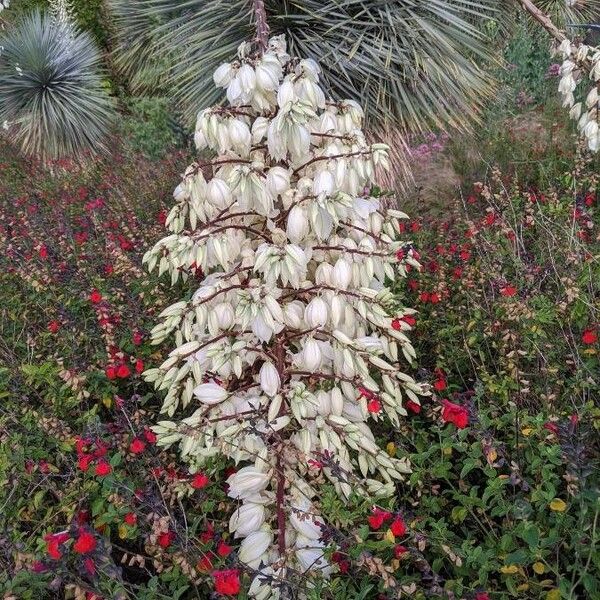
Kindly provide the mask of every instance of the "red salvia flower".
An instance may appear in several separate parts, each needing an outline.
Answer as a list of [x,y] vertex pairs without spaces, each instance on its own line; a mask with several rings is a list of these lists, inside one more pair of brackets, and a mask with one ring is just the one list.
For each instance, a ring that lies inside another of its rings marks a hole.
[[192,488],[197,489],[201,489],[205,487],[209,484],[209,478],[203,473],[198,473],[194,475],[191,484]]
[[74,551],[81,554],[85,554],[91,552],[95,549],[97,544],[95,536],[89,532],[81,531],[73,546]]
[[451,423],[460,429],[466,428],[469,422],[469,418],[468,411],[464,407],[445,399],[441,401],[443,405],[442,418],[444,422]]
[[234,596],[238,594],[240,590],[240,586],[239,571],[235,569],[216,571],[213,574],[215,586],[215,591],[226,596]]
[[112,467],[107,461],[103,460],[99,462],[98,463],[95,468],[95,475],[98,476],[102,477],[106,476],[112,472]]
[[598,336],[596,331],[592,329],[585,329],[582,335],[582,342],[587,345],[591,345],[595,344],[598,340]]
[[140,454],[144,451],[146,447],[146,443],[140,438],[135,437],[131,442],[129,446],[129,451],[134,454]]

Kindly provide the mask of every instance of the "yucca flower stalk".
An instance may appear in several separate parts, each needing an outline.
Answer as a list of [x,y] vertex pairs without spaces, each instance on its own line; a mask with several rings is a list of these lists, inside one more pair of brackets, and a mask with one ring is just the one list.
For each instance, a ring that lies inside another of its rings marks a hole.
[[[600,148],[600,48],[591,46],[581,42],[576,43],[569,39],[555,24],[550,17],[545,13],[531,0],[518,0],[523,8],[540,24],[548,31],[557,45],[552,51],[563,59],[560,69],[560,78],[558,90],[562,97],[564,107],[568,109],[570,117],[577,121],[577,126],[590,151],[597,152]],[[588,88],[581,92],[583,98],[576,102],[577,87],[587,81]]]
[[228,480],[230,497],[240,502],[231,515],[230,530],[240,540],[239,559],[255,576],[249,592],[255,598],[279,597],[292,573],[328,574],[332,569],[325,558],[327,513],[312,482],[322,472],[344,501],[356,493],[375,498],[394,494],[396,482],[411,470],[406,457],[391,457],[380,448],[368,423],[388,419],[396,426],[405,414],[404,401],[416,402],[428,390],[406,373],[416,356],[408,337],[411,309],[400,305],[388,287],[411,268],[420,268],[410,241],[398,239],[399,221],[407,216],[388,207],[390,200],[371,191],[376,169],[387,165],[388,148],[383,144],[368,144],[362,131],[363,111],[355,101],[328,99],[319,84],[321,72],[316,61],[290,57],[283,36],[267,37],[261,26],[256,41],[240,45],[236,59],[216,69],[213,82],[226,93],[226,103],[199,111],[195,139],[198,150],[216,153],[215,158],[190,165],[174,193],[175,203],[166,221],[170,233],[143,257],[149,269],[192,284],[200,273],[201,281],[189,300],[182,300],[164,310],[151,338],[156,345],[173,338],[175,346],[162,366],[147,371],[144,378],[165,393],[161,419],[155,428],[160,446],[176,446],[192,472],[200,470],[211,457],[225,456],[240,466]]
[[94,152],[103,148],[103,140],[109,129],[113,116],[114,104],[104,85],[100,53],[90,35],[77,29],[75,25],[59,11],[55,16],[34,11],[6,31],[0,39],[0,120],[11,137],[21,148],[23,152],[46,159],[79,156],[88,151]]

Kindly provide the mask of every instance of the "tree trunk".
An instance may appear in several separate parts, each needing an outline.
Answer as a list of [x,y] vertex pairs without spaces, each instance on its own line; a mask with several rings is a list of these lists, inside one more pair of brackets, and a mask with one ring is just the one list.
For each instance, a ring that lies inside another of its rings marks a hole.
[[565,40],[566,38],[565,34],[556,27],[549,17],[549,16],[544,13],[530,0],[517,0],[521,7],[526,11],[548,31],[557,41],[561,42]]

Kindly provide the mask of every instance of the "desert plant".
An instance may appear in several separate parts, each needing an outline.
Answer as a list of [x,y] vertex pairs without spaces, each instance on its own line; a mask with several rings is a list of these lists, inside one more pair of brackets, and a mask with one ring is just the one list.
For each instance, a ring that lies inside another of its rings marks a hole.
[[151,336],[156,345],[173,336],[176,346],[162,366],[146,371],[146,380],[167,393],[161,411],[168,418],[154,428],[161,446],[176,445],[193,473],[214,457],[223,456],[245,464],[229,478],[229,496],[242,502],[231,516],[230,531],[242,540],[238,558],[256,575],[249,594],[259,597],[280,593],[297,572],[331,572],[323,551],[335,543],[326,533],[327,506],[321,506],[314,482],[324,474],[344,501],[359,495],[373,498],[394,495],[395,482],[411,471],[405,456],[391,457],[379,447],[368,423],[388,418],[396,425],[405,414],[404,401],[417,402],[426,389],[403,371],[416,357],[407,335],[413,311],[396,303],[386,284],[419,265],[409,244],[398,239],[399,221],[406,215],[388,208],[390,201],[371,186],[377,168],[387,164],[387,147],[367,143],[362,132],[363,110],[353,101],[327,102],[319,83],[320,69],[316,61],[289,57],[283,35],[266,40],[260,19],[257,42],[241,44],[235,61],[221,65],[213,74],[216,85],[227,90],[228,103],[200,111],[195,139],[198,150],[216,150],[218,157],[189,167],[174,194],[176,202],[165,222],[171,233],[143,257],[149,269],[170,275],[171,282],[200,280],[185,298],[165,309]]
[[[293,2],[272,0],[265,3],[273,34],[285,34],[293,53],[319,60],[323,67],[323,79],[336,94],[362,101],[368,118],[412,127],[464,125],[474,117],[490,89],[487,76],[471,58],[489,59],[479,23],[494,14],[495,3],[488,0],[465,2],[457,0],[437,0],[433,2],[414,2],[405,0],[362,2],[356,0],[334,1],[305,0]],[[212,71],[232,54],[241,42],[251,35],[251,1],[243,0],[225,3],[214,0],[188,0],[181,2],[170,0],[111,0],[116,25],[121,35],[119,58],[121,64],[134,72],[149,62],[155,65],[155,55],[165,58],[166,76],[191,120],[200,106],[206,106],[218,100],[218,95],[208,84]]]
[[50,158],[78,155],[87,150],[96,151],[102,148],[102,140],[108,131],[113,115],[113,103],[105,87],[100,62],[101,56],[89,34],[78,30],[72,23],[37,11],[24,18],[6,31],[0,40],[3,49],[0,55],[0,120],[25,153]]

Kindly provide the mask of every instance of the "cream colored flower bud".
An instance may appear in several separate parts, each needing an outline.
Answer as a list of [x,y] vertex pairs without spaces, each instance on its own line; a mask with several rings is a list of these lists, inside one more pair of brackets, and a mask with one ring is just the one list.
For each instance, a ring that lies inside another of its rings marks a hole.
[[214,405],[224,401],[230,394],[222,387],[214,383],[204,383],[194,389],[194,394],[201,403],[209,405]]
[[259,374],[260,387],[267,396],[272,397],[278,393],[281,383],[279,374],[275,366],[270,362],[266,360],[261,367]]
[[246,537],[250,534],[260,529],[266,518],[266,508],[262,505],[249,502],[243,504],[233,512],[230,518],[229,525],[229,531],[234,534],[234,538]]
[[328,311],[327,304],[319,297],[314,297],[307,306],[304,313],[304,320],[310,329],[321,327],[325,325],[328,319]]
[[233,498],[247,498],[262,491],[268,486],[271,477],[269,473],[262,472],[253,465],[242,468],[231,476],[226,480],[229,486],[228,495]]
[[207,194],[209,202],[218,208],[226,208],[231,202],[231,190],[225,181],[215,177],[208,182],[207,189]]

